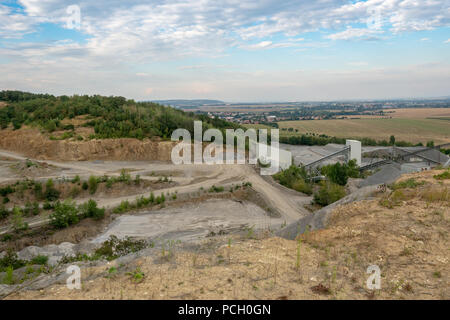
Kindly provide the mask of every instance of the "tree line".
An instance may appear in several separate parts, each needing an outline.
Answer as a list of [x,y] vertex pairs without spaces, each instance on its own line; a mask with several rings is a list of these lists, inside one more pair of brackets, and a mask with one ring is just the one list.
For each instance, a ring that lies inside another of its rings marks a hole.
[[217,128],[223,131],[227,128],[236,129],[240,126],[220,119],[213,119],[203,115],[199,115],[150,102],[138,102],[118,96],[107,96],[93,95],[56,96],[45,94],[36,94],[18,91],[0,91],[0,100],[8,104],[0,109],[0,128],[5,130],[11,123],[14,129],[19,129],[24,125],[36,124],[49,132],[60,129],[67,130],[73,129],[73,127],[63,125],[61,121],[66,118],[70,119],[80,116],[86,116],[87,121],[84,126],[93,127],[95,131],[95,138],[121,138],[125,137],[141,139],[155,137],[169,138],[174,130],[178,128],[187,129],[193,136],[194,120],[203,120],[203,129]]

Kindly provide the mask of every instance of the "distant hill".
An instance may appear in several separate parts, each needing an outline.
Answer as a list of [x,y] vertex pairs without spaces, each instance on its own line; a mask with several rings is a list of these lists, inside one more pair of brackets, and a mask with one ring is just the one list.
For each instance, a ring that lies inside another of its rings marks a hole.
[[190,109],[200,107],[202,106],[221,105],[225,104],[225,102],[219,100],[199,99],[190,100],[178,99],[175,99],[171,100],[156,100],[152,101],[152,102],[177,108],[186,109]]
[[[45,94],[36,94],[18,91],[0,91],[0,103],[4,104],[0,109],[0,129],[11,127],[15,130],[20,129],[24,124],[37,126],[48,132],[60,130],[69,130],[66,136],[71,137],[73,126],[64,125],[62,120],[75,118],[81,116],[86,120],[83,126],[92,128],[96,131],[91,138],[101,139],[106,138],[142,138],[160,137],[164,139],[169,139],[173,131],[179,128],[187,129],[193,135],[194,120],[201,120],[203,124],[203,129],[216,128],[223,131],[227,128],[238,128],[238,125],[217,118],[212,119],[205,115],[197,115],[191,112],[186,112],[154,102],[139,102],[121,97],[93,95],[56,96]],[[201,101],[214,101],[212,100],[197,100]]]

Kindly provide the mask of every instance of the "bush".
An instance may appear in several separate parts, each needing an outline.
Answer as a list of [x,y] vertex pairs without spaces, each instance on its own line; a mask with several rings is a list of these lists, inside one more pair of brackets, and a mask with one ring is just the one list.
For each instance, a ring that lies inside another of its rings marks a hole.
[[124,169],[123,170],[122,168],[121,173],[119,177],[119,182],[126,182],[124,183],[129,184],[131,180],[131,177],[129,173]]
[[332,182],[328,181],[324,182],[323,180],[321,183],[320,189],[314,194],[314,202],[320,205],[325,206],[326,206],[337,201],[342,198],[346,195],[345,189],[341,186]]
[[46,265],[48,261],[48,257],[43,255],[38,255],[31,259],[31,264],[38,265]]
[[56,189],[54,188],[54,184],[52,179],[48,179],[47,183],[46,184],[46,189],[44,195],[45,199],[46,199],[49,201],[54,201],[58,199],[60,195],[60,192]]
[[34,186],[34,190],[35,196],[37,199],[41,199],[43,195],[42,192],[42,183],[38,182],[35,182]]
[[146,248],[148,246],[146,240],[133,240],[128,237],[122,240],[118,239],[116,236],[112,235],[109,239],[102,244],[102,246],[95,251],[94,256],[97,258],[104,258],[110,261],[122,256],[139,251]]
[[311,196],[312,192],[312,185],[306,182],[307,176],[306,170],[302,167],[298,167],[292,164],[289,168],[278,173],[273,176],[275,180],[276,180],[281,184],[287,187],[306,194]]
[[73,186],[70,192],[70,194],[69,192],[71,198],[75,198],[80,194],[81,190],[78,186]]
[[128,200],[127,200],[120,202],[120,205],[113,209],[113,213],[117,213],[117,214],[126,212],[132,208]]
[[1,188],[0,189],[0,194],[1,196],[6,197],[7,195],[15,192],[15,188],[14,190],[11,186],[8,185],[8,186]]
[[342,164],[340,163],[336,163],[331,165],[323,166],[321,169],[321,173],[329,178],[332,182],[343,186],[346,185],[349,177],[356,178],[360,177],[358,167],[355,160],[352,160],[347,163]]
[[28,229],[28,225],[27,223],[23,221],[23,213],[21,209],[17,207],[14,207],[12,213],[12,226],[15,232],[16,231],[17,232]]
[[0,258],[0,272],[4,272],[8,267],[12,267],[13,269],[17,269],[23,267],[27,263],[23,260],[18,259],[17,254],[11,249],[9,249],[3,258]]
[[450,169],[440,174],[432,176],[436,179],[439,180],[450,179]]
[[299,179],[291,185],[291,188],[299,192],[306,193],[304,194],[311,195],[312,193],[312,188],[311,184],[307,183],[302,179]]
[[50,210],[54,208],[54,205],[51,203],[47,201],[45,201],[45,203],[43,205],[43,209],[46,210]]
[[94,176],[90,176],[88,181],[89,189],[90,194],[95,194],[96,190],[97,192],[98,183],[98,179]]
[[94,218],[94,219],[98,220],[103,218],[105,213],[105,209],[103,208],[98,208],[97,205],[96,201],[95,201],[91,199],[89,201],[81,205],[79,209],[83,216],[87,218],[88,217]]
[[222,192],[224,191],[224,187],[222,186],[216,187],[218,186],[213,185],[209,190],[210,193],[215,192],[217,193]]
[[77,175],[70,181],[75,184],[75,183],[79,183],[80,182],[80,178],[79,175]]
[[3,219],[9,216],[10,212],[2,205],[0,207],[0,219]]
[[54,208],[54,212],[50,216],[50,224],[55,227],[61,229],[77,223],[79,220],[78,214],[78,210],[76,207],[74,202],[67,198],[63,203],[57,202]]

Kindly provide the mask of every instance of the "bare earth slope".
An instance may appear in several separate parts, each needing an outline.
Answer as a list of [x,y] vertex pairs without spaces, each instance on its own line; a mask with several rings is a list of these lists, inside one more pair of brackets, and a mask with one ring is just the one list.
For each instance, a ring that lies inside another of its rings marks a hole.
[[91,160],[157,160],[166,161],[170,160],[170,155],[173,145],[170,141],[164,142],[126,138],[116,139],[109,139],[82,141],[56,140],[50,140],[46,136],[42,135],[38,129],[24,129],[16,130],[6,129],[0,131],[0,148],[22,154],[30,158],[45,160],[76,161]]

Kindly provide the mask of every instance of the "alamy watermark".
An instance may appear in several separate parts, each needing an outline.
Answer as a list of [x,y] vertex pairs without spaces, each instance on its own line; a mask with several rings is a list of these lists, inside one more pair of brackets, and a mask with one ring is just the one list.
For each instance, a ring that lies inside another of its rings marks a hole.
[[[172,134],[171,141],[182,141],[172,148],[171,159],[174,165],[185,164],[245,164],[247,158],[249,164],[262,164],[261,175],[271,175],[277,172],[282,168],[289,167],[292,160],[290,153],[279,148],[279,129],[272,129],[270,136],[270,145],[268,141],[267,129],[260,129],[258,133],[255,129],[250,128],[245,131],[242,129],[225,129],[225,140],[221,131],[217,129],[208,129],[203,134],[202,121],[194,121],[194,136],[192,141],[191,133],[186,129],[176,129]],[[203,141],[212,142],[203,149]],[[247,156],[246,141],[248,141],[248,159]]]
[[370,274],[366,282],[367,288],[370,290],[377,290],[381,289],[381,271],[378,265],[370,265],[367,269],[367,274]]
[[68,15],[66,19],[66,28],[69,29],[75,29],[80,30],[81,28],[81,10],[79,6],[77,5],[71,5],[67,7],[66,12]]
[[70,275],[69,276],[66,281],[66,285],[69,290],[71,290],[75,289],[80,290],[81,288],[81,270],[79,266],[74,265],[70,265],[66,270],[66,273]]

